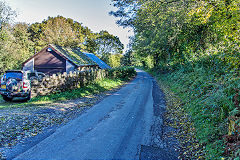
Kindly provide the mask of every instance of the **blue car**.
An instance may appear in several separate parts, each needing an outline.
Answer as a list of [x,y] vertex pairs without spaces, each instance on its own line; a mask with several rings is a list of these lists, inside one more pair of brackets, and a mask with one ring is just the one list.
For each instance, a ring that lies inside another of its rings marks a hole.
[[0,87],[1,85],[0,92],[0,93],[5,101],[13,101],[11,100],[15,97],[23,97],[27,100],[30,100],[31,96],[31,82],[28,76],[28,72],[23,71],[19,70],[9,70],[5,72],[0,81]]

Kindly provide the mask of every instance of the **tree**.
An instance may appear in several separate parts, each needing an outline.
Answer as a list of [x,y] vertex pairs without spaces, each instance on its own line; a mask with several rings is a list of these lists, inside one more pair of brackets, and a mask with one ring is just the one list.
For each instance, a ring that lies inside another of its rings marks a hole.
[[23,62],[34,54],[34,44],[30,39],[30,34],[28,32],[28,28],[29,26],[25,23],[16,23],[12,28],[12,33],[14,37],[14,41],[16,48],[15,47],[16,52],[20,55],[21,59],[20,57],[19,61]]
[[0,63],[0,73],[4,72],[6,70],[14,67],[17,66],[17,62],[14,62],[14,59],[20,56],[12,52],[8,53],[8,51],[13,51],[14,40],[14,37],[12,33],[12,29],[10,25],[7,23],[10,21],[16,16],[15,11],[12,10],[10,6],[6,5],[6,3],[2,1],[0,1]]
[[115,11],[111,11],[109,14],[114,16],[120,18],[116,23],[124,27],[133,27],[134,29],[134,22],[136,17],[136,13],[137,11],[140,7],[142,2],[141,1],[143,0],[112,0],[112,2],[113,6],[117,8],[119,10]]
[[116,68],[121,66],[121,60],[123,56],[122,54],[111,54],[109,57],[109,64],[112,68]]
[[33,55],[33,44],[31,40],[29,40],[29,33],[27,32],[28,26],[27,24],[23,23],[18,23],[13,26],[7,25],[6,25],[1,29],[0,34],[0,62],[1,60],[0,67],[0,72],[4,72],[5,70],[12,69],[21,69],[22,65],[23,62]]
[[85,42],[86,50],[87,52],[92,53],[96,53],[98,45],[96,41],[96,38],[94,37],[90,37],[92,38],[87,38]]
[[101,58],[103,60],[108,63],[109,63],[109,58],[111,54],[122,54],[123,51],[122,51],[124,47],[122,43],[121,42],[118,37],[110,34],[106,31],[101,31],[96,39],[97,46],[97,50],[96,52]]
[[133,54],[132,50],[128,50],[123,56],[121,59],[121,64],[123,64],[125,66],[131,66],[133,62]]
[[112,0],[113,5],[119,9],[115,12],[110,12],[113,15],[121,19],[117,22],[123,26],[129,26],[133,28],[135,34],[133,44],[133,51],[142,57],[148,57],[149,55],[153,57],[155,67],[157,67],[161,64],[167,66],[180,65],[180,66],[196,59],[196,57],[200,57],[208,53],[210,48],[214,48],[209,52],[219,51],[219,47],[225,50],[232,50],[234,47],[234,52],[238,51],[239,37],[239,18],[237,18],[239,14],[239,0],[233,0],[229,1],[223,0],[219,0],[218,2],[207,0],[201,0],[197,1],[193,0],[182,1],[178,0],[161,0],[157,1],[147,0]]
[[97,34],[92,32],[88,27],[84,27],[81,23],[75,21],[69,18],[65,18],[61,16],[56,16],[58,17],[48,17],[48,19],[43,21],[42,23],[35,23],[30,26],[28,31],[29,31],[31,39],[35,44],[35,47],[38,52],[43,46],[44,46],[50,43],[62,46],[74,47],[78,47],[89,52],[95,53],[96,49],[97,46],[95,41],[96,39]]
[[50,18],[45,22],[45,29],[43,39],[47,44],[55,44],[61,46],[77,46],[80,42],[78,38],[77,40],[77,35],[73,30],[71,26],[67,21],[65,18],[59,16],[55,18],[48,17]]
[[7,5],[4,1],[0,1],[0,28],[1,30],[3,26],[16,17],[16,12],[14,10],[13,11],[11,7]]

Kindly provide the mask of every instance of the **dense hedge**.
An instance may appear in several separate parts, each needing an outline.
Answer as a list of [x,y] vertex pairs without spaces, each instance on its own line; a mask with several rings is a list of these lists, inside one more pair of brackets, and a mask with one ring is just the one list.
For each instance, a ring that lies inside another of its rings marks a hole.
[[161,74],[160,79],[170,86],[172,90],[182,99],[183,108],[189,112],[196,131],[197,138],[204,147],[205,145],[206,159],[220,159],[224,157],[230,159],[240,157],[240,151],[239,147],[240,141],[240,109],[239,102],[240,98],[239,95],[240,85],[239,72],[235,69],[229,69],[220,58],[219,56],[211,56],[196,62],[191,63],[191,66],[187,65],[164,74]]
[[135,76],[136,75],[136,71],[135,71],[134,67],[123,67],[119,68],[115,68],[108,71],[110,79],[111,78],[117,78],[125,80]]

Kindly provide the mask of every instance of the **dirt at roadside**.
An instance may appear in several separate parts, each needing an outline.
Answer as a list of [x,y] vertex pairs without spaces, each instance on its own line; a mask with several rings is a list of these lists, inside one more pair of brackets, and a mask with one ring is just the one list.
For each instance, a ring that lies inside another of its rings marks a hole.
[[167,128],[172,128],[173,130],[165,133],[163,136],[166,139],[174,139],[178,140],[179,144],[179,145],[177,149],[179,154],[178,159],[184,160],[187,159],[205,159],[205,154],[203,150],[203,147],[197,140],[195,133],[196,132],[191,120],[191,118],[183,107],[182,104],[181,99],[170,90],[170,88],[161,81],[157,81],[161,89],[164,93],[166,100],[166,104],[167,106],[166,111],[164,117],[164,126]]

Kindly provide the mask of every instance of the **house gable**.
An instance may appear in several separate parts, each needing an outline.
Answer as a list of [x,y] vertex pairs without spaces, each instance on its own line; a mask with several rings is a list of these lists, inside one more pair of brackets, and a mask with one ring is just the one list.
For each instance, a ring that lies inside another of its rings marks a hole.
[[50,74],[61,72],[61,73],[66,72],[68,72],[78,68],[90,67],[94,67],[94,68],[98,66],[95,62],[83,53],[81,52],[79,48],[67,48],[54,45],[48,45],[48,46],[44,48],[39,52],[33,56],[23,63],[23,69],[26,70],[35,70],[48,74],[52,75]]
[[42,68],[46,67],[55,68],[60,67],[64,67],[66,64],[66,59],[65,59],[58,54],[54,51],[46,51],[49,49],[47,49],[42,51],[34,57],[34,67]]
[[37,54],[34,57],[34,69],[40,72],[43,72],[50,75],[55,73],[62,72],[60,73],[66,72],[66,59],[58,53],[51,47],[46,47]]

